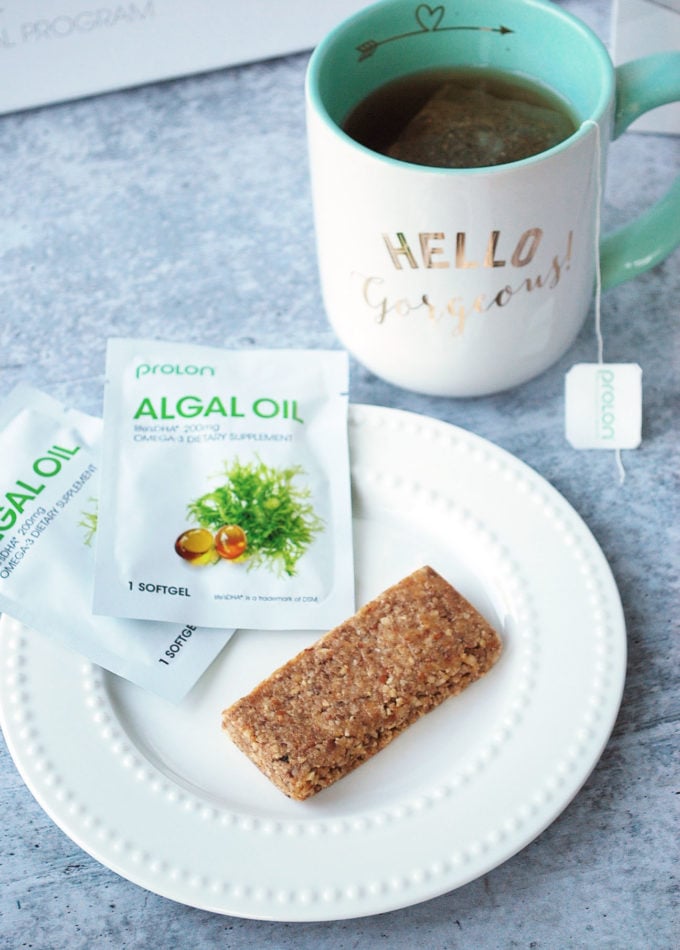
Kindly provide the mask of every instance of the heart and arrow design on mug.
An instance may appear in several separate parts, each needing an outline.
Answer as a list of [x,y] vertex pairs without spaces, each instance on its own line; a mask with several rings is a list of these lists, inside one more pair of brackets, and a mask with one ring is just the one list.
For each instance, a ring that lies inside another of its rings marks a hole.
[[405,39],[425,33],[460,31],[470,31],[493,32],[505,35],[514,31],[502,25],[498,27],[478,26],[452,26],[442,25],[446,11],[445,6],[441,5],[432,7],[427,4],[419,4],[414,12],[417,29],[378,40],[371,39],[363,42],[356,48],[359,53],[359,62],[371,57],[379,47],[391,42]]

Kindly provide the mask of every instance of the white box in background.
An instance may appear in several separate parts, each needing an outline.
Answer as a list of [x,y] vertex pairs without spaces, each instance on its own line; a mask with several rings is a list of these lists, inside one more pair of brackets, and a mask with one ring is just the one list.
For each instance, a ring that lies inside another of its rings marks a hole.
[[[617,65],[648,54],[680,49],[680,0],[614,0],[613,8],[612,45],[613,60]],[[673,134],[680,134],[680,103],[673,103],[653,110],[636,121],[630,128],[634,131]]]
[[366,4],[367,0],[173,0],[137,0],[123,3],[112,0],[4,0],[0,9],[0,114],[22,109],[300,51],[313,47],[332,26]]

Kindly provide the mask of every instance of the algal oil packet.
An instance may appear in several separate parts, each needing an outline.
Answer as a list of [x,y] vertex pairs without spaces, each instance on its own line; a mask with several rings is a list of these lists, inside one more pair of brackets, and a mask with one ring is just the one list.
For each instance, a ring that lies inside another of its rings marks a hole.
[[18,386],[0,405],[0,610],[110,671],[173,702],[180,702],[234,634],[232,629],[201,629],[189,618],[177,624],[93,616],[94,540],[98,529],[101,420],[65,407],[48,395],[27,386]]
[[301,350],[233,350],[158,341],[117,339],[108,341],[104,418],[104,457],[95,585],[95,612],[117,616],[183,622],[190,618],[204,626],[268,629],[320,629],[330,627],[354,612],[354,580],[347,425],[348,393],[348,358],[344,352]]

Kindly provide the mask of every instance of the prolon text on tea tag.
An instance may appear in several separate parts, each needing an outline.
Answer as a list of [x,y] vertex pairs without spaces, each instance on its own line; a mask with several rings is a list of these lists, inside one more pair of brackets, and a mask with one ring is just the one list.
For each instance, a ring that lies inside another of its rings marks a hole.
[[577,364],[566,374],[565,389],[565,412],[566,438],[575,449],[632,449],[640,446],[642,419],[642,370],[638,364],[622,364],[598,363],[594,364]]

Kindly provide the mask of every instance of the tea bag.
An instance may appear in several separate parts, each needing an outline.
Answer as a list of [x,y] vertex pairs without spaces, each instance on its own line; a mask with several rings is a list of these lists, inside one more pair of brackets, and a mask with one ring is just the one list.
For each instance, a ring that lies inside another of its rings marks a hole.
[[470,168],[491,166],[516,161],[541,152],[563,140],[573,132],[573,126],[567,115],[555,110],[517,99],[500,98],[483,89],[470,87],[456,82],[447,82],[440,87],[408,123],[387,151],[390,156],[407,162],[436,167]]

